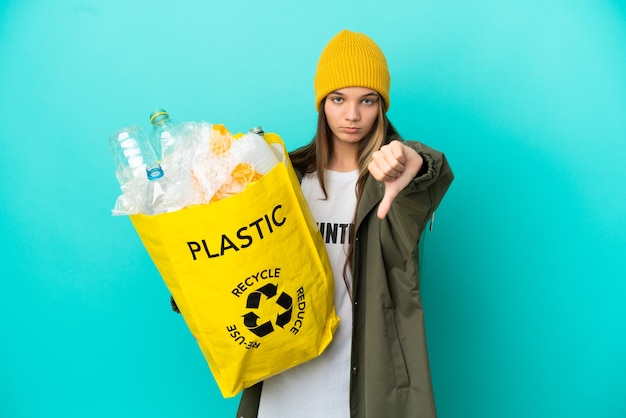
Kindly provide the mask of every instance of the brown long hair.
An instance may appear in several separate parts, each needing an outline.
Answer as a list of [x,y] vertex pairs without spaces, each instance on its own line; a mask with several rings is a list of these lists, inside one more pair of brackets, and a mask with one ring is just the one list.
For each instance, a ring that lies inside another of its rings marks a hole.
[[[326,119],[324,108],[326,97],[320,102],[316,134],[310,143],[290,153],[290,157],[294,167],[304,174],[315,172],[325,197],[327,199],[326,184],[326,171],[330,157],[333,151],[332,133]],[[392,140],[400,138],[395,128],[387,118],[383,99],[379,101],[378,117],[371,130],[358,144],[358,167],[359,173],[356,185],[357,208],[360,202],[364,185],[369,173],[367,166],[371,160],[373,153]],[[346,279],[347,269],[352,270],[352,262],[354,239],[350,236],[346,263],[343,270],[344,280]],[[356,223],[356,210],[352,223]],[[350,228],[351,234],[355,231]]]

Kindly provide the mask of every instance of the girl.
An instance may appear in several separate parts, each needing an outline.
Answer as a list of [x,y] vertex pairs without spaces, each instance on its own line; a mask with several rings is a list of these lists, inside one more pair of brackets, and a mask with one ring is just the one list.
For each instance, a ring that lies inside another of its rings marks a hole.
[[331,344],[320,357],[271,378],[244,391],[237,416],[243,418],[394,418],[409,417],[432,418],[436,415],[427,356],[422,308],[419,289],[418,244],[423,229],[449,187],[453,176],[443,154],[417,142],[403,141],[385,115],[390,103],[389,96],[390,78],[385,58],[379,47],[366,35],[345,30],[335,36],[324,49],[319,60],[314,82],[318,119],[317,132],[312,142],[289,155],[301,181],[302,189],[324,237],[335,278],[335,306],[341,321]]

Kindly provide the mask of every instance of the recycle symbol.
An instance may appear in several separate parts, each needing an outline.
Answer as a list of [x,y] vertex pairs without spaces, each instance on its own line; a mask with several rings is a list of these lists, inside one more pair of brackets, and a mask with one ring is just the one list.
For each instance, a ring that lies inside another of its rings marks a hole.
[[[263,298],[265,304],[276,296],[279,286],[270,283],[263,286],[249,294],[247,300],[246,309],[258,309]],[[252,332],[259,337],[265,336],[274,331],[273,322],[269,320],[260,324],[258,323],[260,318],[253,310],[243,315],[244,321],[244,325]],[[292,311],[292,297],[282,291],[274,302],[279,306],[285,310],[281,313],[277,314],[275,324],[282,328],[291,321]]]

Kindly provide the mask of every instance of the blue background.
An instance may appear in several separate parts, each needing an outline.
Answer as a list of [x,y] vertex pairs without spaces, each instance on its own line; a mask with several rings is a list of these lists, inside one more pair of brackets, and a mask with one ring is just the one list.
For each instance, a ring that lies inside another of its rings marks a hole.
[[149,112],[164,106],[176,119],[223,123],[234,133],[258,124],[281,135],[291,149],[310,140],[316,120],[312,81],[319,53],[333,35],[345,27],[369,34],[386,52],[392,77],[390,118],[406,138],[418,139],[446,153],[457,177],[438,211],[433,232],[425,235],[423,291],[434,386],[440,418],[625,417],[626,409],[626,5],[620,0],[438,1],[215,1],[3,1],[0,11],[1,218],[0,417],[233,417],[238,398],[224,400],[182,318],[169,310],[169,294],[127,218],[111,216],[110,211],[119,192],[106,142],[111,131],[137,122],[147,128]]

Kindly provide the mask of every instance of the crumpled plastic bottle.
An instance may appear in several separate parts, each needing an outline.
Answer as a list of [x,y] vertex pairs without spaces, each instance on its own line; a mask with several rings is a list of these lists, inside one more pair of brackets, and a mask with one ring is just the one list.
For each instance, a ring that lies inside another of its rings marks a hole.
[[148,182],[141,200],[141,208],[139,212],[150,215],[154,215],[179,209],[181,205],[175,192],[175,184],[167,177],[165,177],[164,172],[160,164],[155,164],[146,166],[146,173]]
[[148,141],[145,131],[139,126],[135,125],[119,129],[109,136],[109,149],[115,163],[115,175],[123,191],[133,179],[140,178],[145,176],[146,157],[154,153]]
[[177,123],[171,119],[167,111],[163,109],[158,109],[150,114],[150,122],[152,125],[152,129],[150,137],[152,145],[157,157],[160,162],[164,161],[169,155],[171,155],[178,139],[177,130]]
[[109,147],[116,165],[115,173],[122,191],[116,202],[113,212],[114,215],[124,215],[140,213],[152,215],[180,209],[176,189],[171,181],[164,176],[164,172],[149,141],[147,133],[139,126],[135,125],[118,130],[109,136]]

